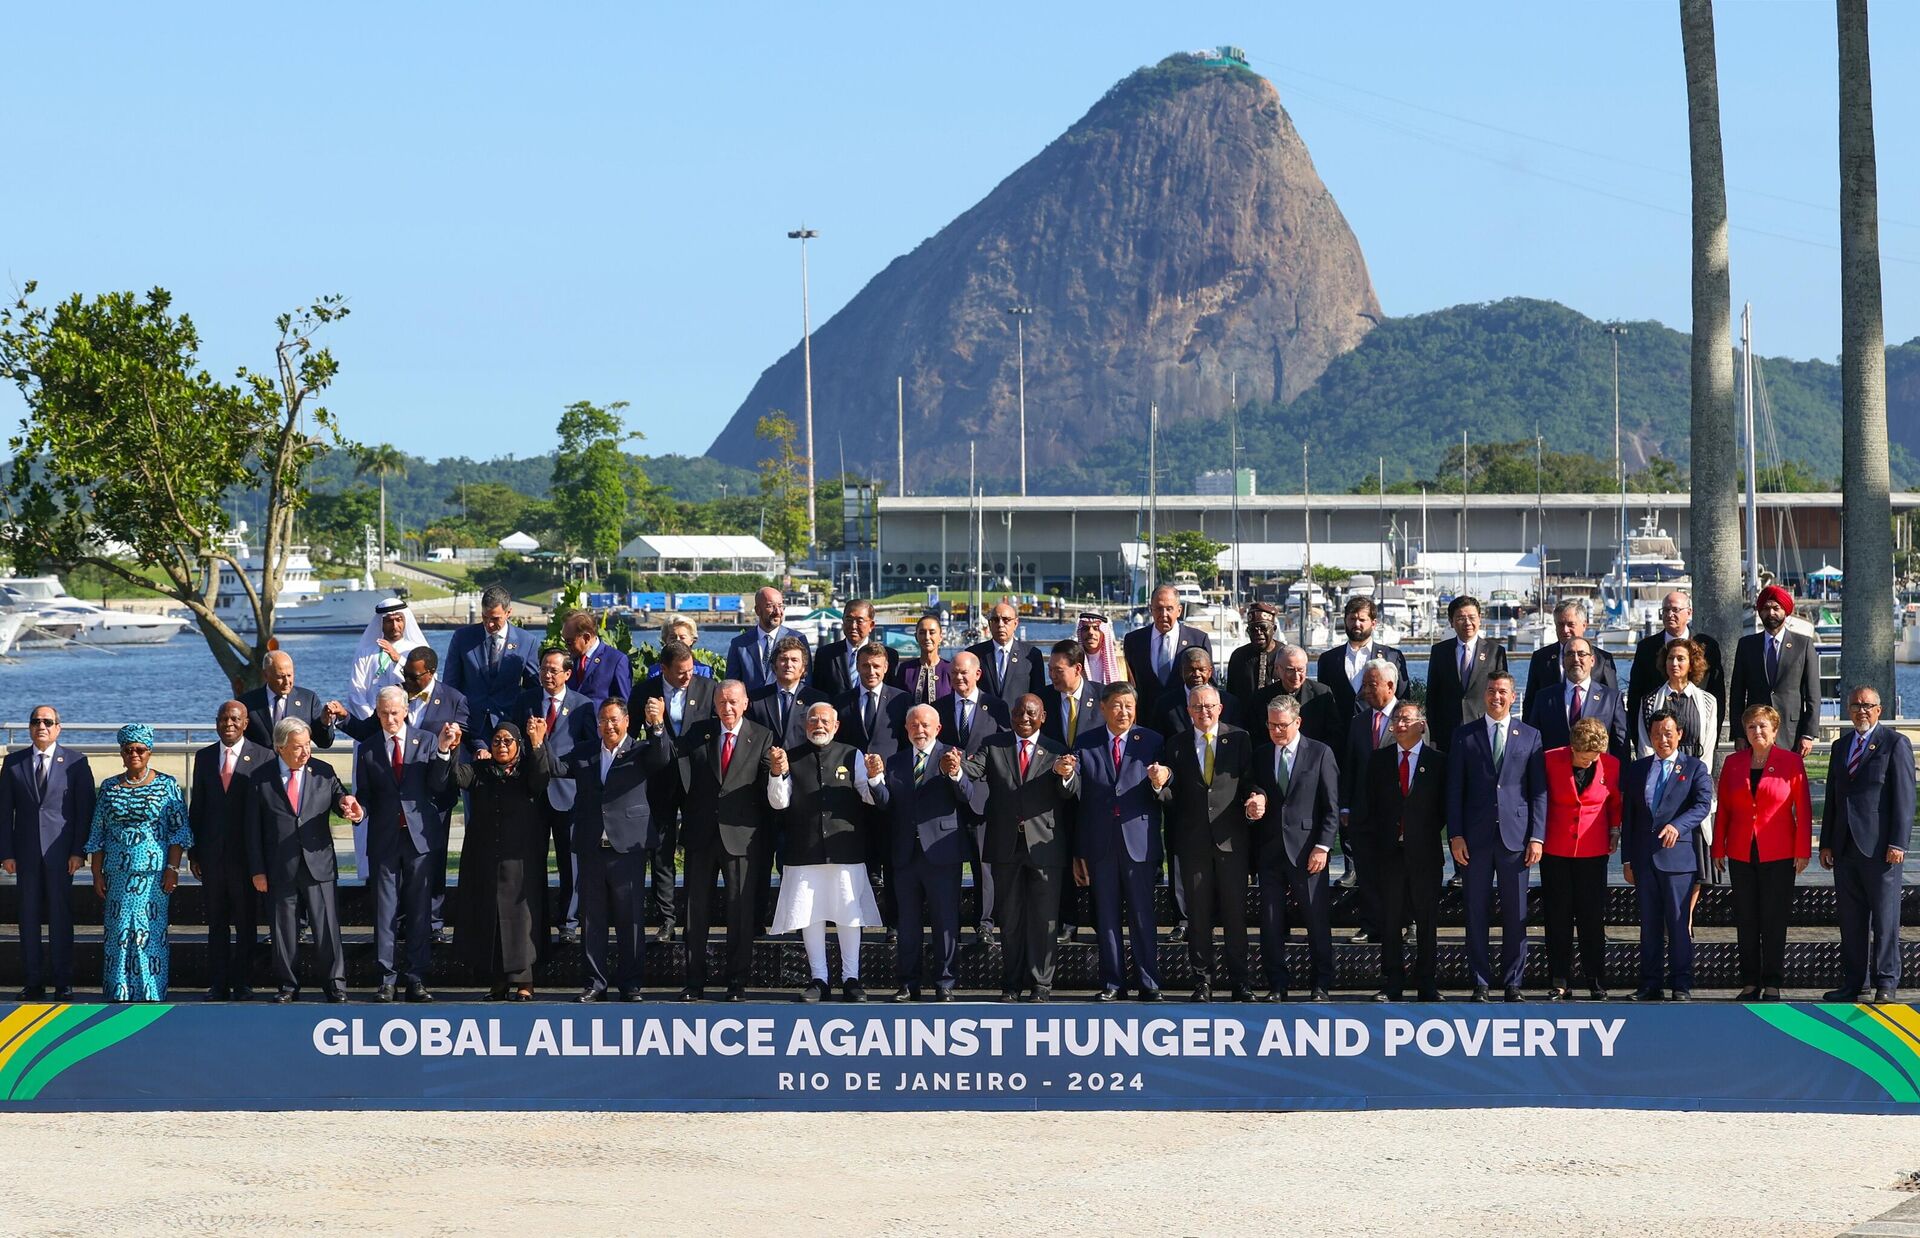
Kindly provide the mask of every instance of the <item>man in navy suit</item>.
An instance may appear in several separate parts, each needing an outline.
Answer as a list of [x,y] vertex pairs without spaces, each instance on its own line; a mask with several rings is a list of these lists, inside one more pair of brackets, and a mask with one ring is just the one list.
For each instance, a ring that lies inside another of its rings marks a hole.
[[740,681],[729,679],[718,686],[714,699],[714,717],[692,726],[678,744],[677,762],[681,786],[687,898],[687,981],[680,1000],[703,1001],[708,969],[706,945],[711,921],[710,905],[716,879],[724,879],[728,953],[726,969],[727,1001],[744,1001],[760,911],[768,885],[773,851],[774,819],[768,795],[773,734],[746,718],[747,690]]
[[248,739],[248,711],[240,701],[223,702],[216,716],[217,741],[197,751],[193,759],[188,817],[194,840],[189,855],[191,871],[204,888],[208,929],[209,1001],[249,1000],[260,919],[258,897],[252,886],[245,831],[247,794],[253,775],[274,760],[273,750]]
[[1039,696],[1029,693],[1014,701],[1012,729],[992,736],[967,763],[968,778],[984,784],[986,828],[984,858],[993,866],[1003,954],[1001,1001],[1015,1001],[1026,990],[1039,1002],[1049,1001],[1054,977],[1060,889],[1070,853],[1067,785],[1073,764],[1065,760],[1068,750],[1039,734],[1044,715]]
[[1183,891],[1182,912],[1191,916],[1188,953],[1194,977],[1193,1002],[1212,1000],[1215,923],[1222,927],[1227,975],[1234,1001],[1253,1000],[1248,970],[1247,892],[1251,843],[1244,803],[1250,783],[1254,745],[1251,736],[1241,728],[1225,723],[1220,691],[1208,683],[1188,690],[1189,728],[1167,740],[1168,763],[1173,772],[1170,849],[1176,854]]
[[481,592],[479,623],[458,628],[451,637],[445,657],[444,683],[467,698],[476,740],[489,735],[500,721],[520,721],[511,717],[522,692],[535,685],[540,637],[510,622],[511,595],[505,587],[495,583]]
[[960,750],[938,740],[939,719],[932,706],[916,705],[906,715],[907,744],[885,761],[881,775],[868,774],[871,800],[888,814],[892,874],[899,916],[896,1001],[920,1000],[923,996],[924,928],[930,918],[938,964],[934,976],[934,1001],[950,1001],[954,985],[959,932],[961,863],[966,856],[965,826],[985,808],[985,785],[968,778]]
[[1291,975],[1285,952],[1288,932],[1286,904],[1290,892],[1305,921],[1311,968],[1310,1001],[1326,1001],[1334,979],[1327,862],[1338,828],[1337,763],[1331,748],[1303,735],[1298,701],[1284,694],[1269,701],[1267,719],[1268,744],[1254,752],[1246,807],[1261,890],[1261,946],[1269,987],[1263,1001],[1286,1001]]
[[740,681],[750,694],[772,680],[773,645],[783,636],[797,636],[804,642],[804,636],[784,624],[784,597],[779,589],[764,587],[756,592],[754,603],[756,625],[739,633],[729,644],[726,662],[726,678]]
[[263,660],[263,685],[241,695],[238,701],[247,709],[246,738],[256,745],[271,751],[272,727],[283,717],[295,717],[308,724],[314,747],[330,749],[334,741],[333,724],[348,718],[348,712],[340,702],[325,703],[312,691],[295,686],[295,661],[286,651],[274,650]]
[[980,660],[983,691],[1010,707],[1019,697],[1035,690],[1043,683],[1045,671],[1043,655],[1038,645],[1016,638],[1019,616],[1017,606],[1009,599],[1003,598],[987,612],[988,638],[968,648]]
[[[435,787],[429,766],[451,761],[462,737],[458,723],[446,722],[434,733],[409,725],[405,690],[389,686],[377,692],[374,716],[379,730],[356,747],[353,785],[366,814],[366,850],[372,870],[364,875],[373,892],[376,963],[381,971],[375,1001],[394,1001],[397,981],[404,983],[407,1001],[432,1002],[424,981],[429,971],[434,858],[447,850],[448,812],[455,797],[450,780],[442,773]],[[405,921],[408,956],[397,958],[396,922]]]
[[[640,1001],[643,981],[645,889],[651,853],[658,844],[651,782],[672,769],[673,745],[656,726],[641,725],[635,736],[627,702],[611,697],[596,708],[598,742],[573,746],[563,768],[574,789],[572,853],[577,857],[580,929],[587,972],[579,1002],[601,1001],[615,987],[626,1001]],[[609,930],[615,938],[616,954],[610,962],[607,954]],[[700,953],[704,962],[704,932],[700,933]]]
[[1403,929],[1410,919],[1417,925],[1413,978],[1420,1001],[1440,1001],[1436,983],[1438,902],[1445,838],[1446,757],[1425,741],[1426,719],[1420,705],[1406,700],[1395,705],[1391,716],[1392,744],[1368,752],[1349,832],[1357,851],[1364,857],[1362,888],[1369,896],[1379,934],[1383,988],[1375,994],[1375,1001],[1400,1001],[1403,996],[1406,976]]
[[1183,607],[1173,586],[1163,585],[1154,591],[1148,607],[1149,625],[1129,631],[1122,642],[1122,650],[1137,694],[1136,715],[1144,720],[1154,717],[1158,709],[1158,696],[1176,677],[1175,663],[1182,649],[1197,646],[1211,652],[1210,638],[1197,628],[1179,623]]
[[1676,715],[1664,708],[1650,715],[1646,729],[1652,754],[1627,766],[1622,782],[1622,852],[1624,877],[1636,887],[1640,918],[1639,984],[1633,999],[1657,1002],[1663,995],[1663,981],[1670,986],[1674,1001],[1690,1000],[1694,951],[1691,930],[1691,906],[1699,870],[1698,836],[1707,826],[1714,795],[1713,775],[1705,763],[1678,751],[1682,727]]
[[1742,636],[1737,643],[1729,685],[1728,716],[1736,747],[1746,747],[1739,721],[1746,709],[1755,704],[1770,704],[1780,715],[1776,743],[1803,757],[1811,753],[1818,728],[1820,694],[1818,655],[1812,636],[1791,630],[1786,623],[1796,609],[1792,595],[1779,585],[1769,585],[1761,591],[1754,605],[1763,630]]
[[[840,723],[838,737],[864,754],[889,758],[906,744],[906,715],[912,703],[907,693],[887,681],[891,664],[882,645],[870,644],[860,647],[857,662],[858,677],[855,688],[834,702]],[[891,855],[882,814],[869,803],[865,807],[865,841],[868,876],[885,923],[897,931],[897,917],[889,881]]]
[[1347,643],[1326,650],[1319,659],[1317,679],[1332,692],[1335,721],[1341,735],[1357,709],[1359,691],[1367,664],[1376,658],[1382,658],[1394,664],[1400,684],[1408,682],[1408,672],[1404,657],[1397,648],[1379,644],[1373,637],[1379,614],[1377,603],[1369,595],[1348,598],[1342,618]]
[[329,817],[337,814],[357,824],[365,818],[356,797],[346,794],[330,765],[312,758],[311,728],[297,718],[284,718],[274,727],[277,759],[253,775],[247,802],[248,860],[255,892],[267,896],[278,990],[272,1001],[287,1004],[298,997],[297,946],[297,908],[302,908],[314,934],[317,967],[325,979],[327,1001],[340,1004],[347,1000],[336,893],[337,865]]
[[809,656],[808,646],[800,636],[792,635],[779,638],[774,645],[771,681],[749,692],[747,718],[771,732],[778,747],[807,747],[806,716],[809,705],[828,699],[819,690],[806,684]]
[[[1582,598],[1564,598],[1554,607],[1553,618],[1557,637],[1555,642],[1541,646],[1530,658],[1527,683],[1521,705],[1522,718],[1529,714],[1537,697],[1543,693],[1561,687],[1565,644],[1573,639],[1585,636],[1589,621],[1588,603]],[[1595,646],[1595,659],[1591,671],[1596,681],[1617,692],[1619,687],[1616,663],[1611,653]]]
[[569,686],[598,705],[610,697],[628,702],[633,692],[631,663],[626,654],[600,641],[596,617],[589,610],[578,610],[568,615],[562,626],[562,640],[574,657],[574,668]]
[[[694,727],[713,716],[714,697],[719,681],[701,673],[690,644],[671,640],[663,645],[653,673],[634,691],[630,716],[642,720],[674,746]],[[676,854],[681,843],[678,771],[670,770],[652,778],[653,826],[659,838],[652,857],[649,916],[657,923],[654,940],[672,941],[676,922]]]
[[1664,596],[1661,609],[1662,629],[1643,638],[1637,644],[1629,672],[1627,695],[1627,716],[1631,727],[1639,717],[1642,703],[1666,681],[1665,649],[1673,640],[1690,639],[1702,647],[1707,665],[1706,675],[1701,685],[1715,700],[1722,727],[1727,714],[1726,670],[1719,643],[1715,637],[1692,627],[1693,606],[1688,592],[1676,590]]
[[1854,1002],[1871,986],[1874,1003],[1896,1002],[1901,969],[1899,932],[1902,873],[1915,807],[1915,767],[1911,744],[1904,734],[1880,724],[1881,704],[1877,690],[1859,685],[1848,697],[1853,730],[1833,743],[1819,843],[1821,866],[1833,870],[1841,936],[1842,977],[1839,988],[1824,995],[1828,1002]]
[[[71,999],[73,942],[72,875],[80,868],[94,810],[95,788],[93,773],[84,755],[59,743],[60,721],[56,708],[42,703],[30,711],[28,745],[9,752],[0,766],[0,869],[18,878],[19,922],[24,979],[21,1001],[43,1000],[49,971],[56,1000]],[[46,930],[44,955],[42,927]]]
[[1581,718],[1593,718],[1608,728],[1608,752],[1624,764],[1629,758],[1627,719],[1620,691],[1598,680],[1594,674],[1596,650],[1587,638],[1577,636],[1562,640],[1562,681],[1557,691],[1532,694],[1532,708],[1523,720],[1540,733],[1543,750],[1568,746],[1573,722]]
[[1462,593],[1448,604],[1448,619],[1456,635],[1431,646],[1428,663],[1426,716],[1431,732],[1424,741],[1443,747],[1458,727],[1483,717],[1486,675],[1508,669],[1505,645],[1480,635],[1482,612],[1478,598]]
[[1475,1001],[1489,1001],[1493,972],[1489,951],[1491,905],[1497,879],[1502,917],[1501,977],[1506,1001],[1519,1002],[1526,954],[1525,927],[1529,871],[1543,853],[1546,828],[1547,794],[1541,738],[1535,729],[1510,717],[1515,696],[1512,675],[1498,672],[1488,676],[1483,720],[1460,728],[1448,756],[1448,835],[1453,858],[1465,873],[1467,949]]
[[[968,650],[955,654],[951,664],[952,694],[936,702],[941,742],[959,749],[964,758],[972,758],[988,738],[1011,728],[1011,717],[1006,703],[984,690],[982,666],[978,656]],[[977,899],[976,933],[984,943],[994,930],[994,888],[991,865],[984,860],[985,816],[976,812],[968,821],[967,848]]]
[[1094,1000],[1107,1003],[1124,997],[1126,988],[1121,936],[1123,922],[1127,925],[1142,1001],[1162,1000],[1158,976],[1154,895],[1162,865],[1161,842],[1162,805],[1172,799],[1170,768],[1161,762],[1164,740],[1151,730],[1135,725],[1139,698],[1131,684],[1106,684],[1100,700],[1106,726],[1080,743],[1073,756],[1077,776],[1070,780],[1078,796],[1073,871],[1076,884],[1092,887],[1101,987]]
[[869,643],[877,643],[885,661],[887,679],[891,681],[899,654],[883,642],[873,642],[875,619],[872,602],[858,598],[844,607],[843,638],[823,645],[814,658],[810,673],[810,685],[822,694],[822,698],[831,701],[845,696],[859,686],[860,679],[856,659]]
[[[1078,641],[1070,638],[1055,643],[1049,655],[1050,685],[1037,690],[1045,712],[1041,733],[1070,754],[1085,738],[1105,729],[1105,721],[1099,707],[1098,686],[1085,676],[1085,651]],[[1061,905],[1058,919],[1060,940],[1069,940],[1076,936],[1082,913],[1076,909],[1078,896],[1072,881],[1061,881]],[[1057,811],[1070,828],[1078,808],[1070,798]]]
[[576,784],[564,775],[568,759],[576,750],[585,751],[595,744],[596,722],[592,700],[567,687],[572,668],[572,654],[563,648],[543,651],[538,662],[539,686],[522,694],[508,711],[509,719],[519,725],[538,717],[547,730],[544,744],[556,770],[563,773],[548,780],[546,803],[543,814],[545,832],[551,841],[559,879],[558,898],[549,910],[553,928],[566,945],[578,940],[577,862],[572,849],[573,810],[576,799]]

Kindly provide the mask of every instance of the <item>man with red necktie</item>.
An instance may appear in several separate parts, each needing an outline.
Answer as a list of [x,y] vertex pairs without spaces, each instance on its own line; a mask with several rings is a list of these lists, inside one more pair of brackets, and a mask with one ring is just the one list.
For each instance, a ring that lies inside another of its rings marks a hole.
[[1374,995],[1376,1001],[1402,1000],[1406,978],[1402,932],[1409,919],[1417,926],[1413,983],[1420,1001],[1440,1001],[1436,980],[1437,916],[1446,829],[1446,760],[1425,742],[1426,717],[1421,705],[1402,701],[1393,708],[1389,724],[1393,743],[1369,753],[1361,781],[1362,790],[1350,824],[1350,837],[1362,857],[1362,889],[1370,899],[1379,934],[1383,988]]

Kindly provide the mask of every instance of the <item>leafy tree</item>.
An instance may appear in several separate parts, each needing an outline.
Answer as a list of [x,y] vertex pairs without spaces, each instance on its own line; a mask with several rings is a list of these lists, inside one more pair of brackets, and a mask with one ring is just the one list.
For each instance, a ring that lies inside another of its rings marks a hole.
[[[314,459],[342,440],[330,412],[312,402],[334,379],[338,364],[314,336],[349,312],[342,298],[333,295],[277,317],[273,364],[266,373],[240,368],[233,383],[216,380],[199,363],[200,336],[188,315],[173,313],[171,293],[156,287],[143,297],[128,291],[37,306],[32,282],[10,309],[0,310],[0,370],[20,388],[29,412],[21,432],[9,440],[14,456],[5,496],[4,539],[15,563],[69,566],[86,563],[145,586],[133,566],[156,566],[165,578],[158,590],[190,610],[222,671],[242,688],[260,684],[297,513],[305,500],[304,471]],[[249,578],[223,537],[231,530],[221,499],[233,488],[265,491],[259,586]],[[222,563],[231,567],[255,619],[254,632],[243,637],[214,612]],[[133,546],[137,565],[108,558],[101,547],[113,541]]]
[[569,551],[583,553],[590,559],[611,558],[619,552],[623,520],[628,510],[633,470],[619,444],[643,436],[626,428],[619,413],[628,406],[624,400],[601,407],[581,400],[566,407],[556,428],[561,443],[554,459],[552,478],[553,501],[563,543]]
[[759,488],[763,501],[765,537],[790,565],[793,561],[795,546],[803,541],[806,530],[805,475],[806,457],[796,451],[797,430],[791,419],[781,410],[775,409],[759,419],[756,428],[756,437],[773,444],[774,454],[760,462]]
[[1227,544],[1211,541],[1198,531],[1183,529],[1159,535],[1156,540],[1159,576],[1162,581],[1171,581],[1175,574],[1182,571],[1192,571],[1204,584],[1218,580],[1217,556],[1228,548]]
[[496,541],[515,531],[521,523],[521,517],[534,500],[498,482],[477,482],[465,485],[447,494],[443,501],[447,507],[462,509],[464,519],[475,531],[475,535]]
[[364,476],[370,473],[377,474],[379,481],[379,528],[381,536],[378,552],[380,568],[384,571],[389,532],[386,513],[386,480],[389,474],[396,474],[403,478],[407,476],[408,466],[406,456],[390,444],[383,444],[359,447],[353,453],[356,476]]
[[372,487],[361,486],[348,489],[336,495],[309,495],[305,509],[304,525],[306,536],[315,546],[324,548],[338,561],[360,561],[363,557],[364,529],[374,525],[379,516],[377,493]]
[[1756,488],[1762,492],[1822,492],[1836,489],[1835,484],[1815,476],[1805,464],[1798,460],[1787,460],[1778,465],[1756,468]]

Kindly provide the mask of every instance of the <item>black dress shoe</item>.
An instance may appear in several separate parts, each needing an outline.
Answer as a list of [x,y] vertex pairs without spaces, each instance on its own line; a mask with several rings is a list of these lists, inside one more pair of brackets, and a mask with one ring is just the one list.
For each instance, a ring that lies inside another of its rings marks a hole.
[[662,923],[649,934],[649,940],[663,943],[670,942],[673,937],[674,926],[672,921]]
[[70,985],[54,986],[52,993],[53,1000],[61,1002],[70,1002],[74,1000],[75,994],[74,988]]
[[1636,990],[1629,999],[1636,1002],[1657,1002],[1663,1000],[1664,992],[1661,988],[1643,988]]
[[1417,995],[1417,1001],[1428,1003],[1437,1003],[1445,1000],[1437,989],[1421,989]]
[[1142,989],[1138,995],[1138,1000],[1142,1002],[1156,1003],[1164,1000],[1161,990],[1155,989]]
[[210,1003],[226,1002],[230,1000],[230,990],[223,988],[210,988],[203,1000]]
[[44,1000],[46,996],[46,990],[44,986],[27,986],[20,991],[19,1000],[36,1002]]
[[373,1001],[380,1003],[390,1003],[395,1000],[396,992],[396,985],[388,981],[378,986],[373,995]]
[[1556,985],[1548,989],[1543,1000],[1549,1002],[1562,1002],[1570,1000],[1571,996],[1570,990],[1564,986]]
[[949,1002],[953,1000],[953,988],[945,986],[937,986],[934,990],[931,1000],[935,1002]]
[[1325,1002],[1330,1000],[1330,996],[1328,990],[1318,986],[1311,989],[1307,1000],[1311,1002]]
[[798,1000],[804,1003],[817,1003],[824,1000],[829,994],[829,985],[825,980],[818,978],[813,978],[803,987]]
[[1492,1001],[1489,987],[1484,985],[1475,985],[1472,990],[1471,1001],[1483,1003]]
[[1675,1002],[1691,1002],[1691,993],[1687,990],[1675,990],[1672,994],[1671,1000]]
[[348,1000],[348,994],[344,987],[337,987],[328,989],[326,997],[327,1002],[333,1004],[345,1004]]
[[1854,1003],[1859,1001],[1861,996],[1861,990],[1836,989],[1823,994],[1822,1001],[1829,1003]]
[[916,985],[900,985],[891,997],[894,1002],[916,1002],[921,1000],[921,988]]
[[1212,989],[1208,983],[1203,982],[1196,985],[1190,994],[1189,1001],[1196,1003],[1210,1003],[1212,999]]
[[620,989],[620,1000],[630,1003],[638,1003],[644,1001],[644,993],[639,987]]
[[244,1002],[252,1000],[255,995],[250,987],[242,985],[233,987],[230,991],[230,1000],[236,1002]]
[[434,944],[451,945],[454,939],[454,935],[450,929],[442,927],[433,930],[431,939]]
[[1384,989],[1374,993],[1372,999],[1376,1003],[1398,1002],[1403,1000],[1403,991],[1395,989]]
[[280,988],[270,1000],[276,1004],[286,1004],[296,1001],[300,992],[296,989]]
[[999,999],[1002,1003],[1018,1003],[1021,999],[1021,995],[1017,990],[1009,989],[1004,989],[1000,992]]
[[1255,1001],[1256,997],[1253,990],[1244,986],[1237,986],[1232,990],[1231,1001],[1246,1003]]
[[1510,986],[1504,989],[1504,1000],[1508,1003],[1519,1003],[1524,1001],[1524,996],[1520,988],[1514,986]]
[[1262,1002],[1276,1004],[1285,1003],[1288,999],[1288,992],[1284,989],[1269,989],[1263,993],[1259,999]]
[[1781,1000],[1781,993],[1779,988],[1770,986],[1763,988],[1760,1000],[1766,1002],[1777,1002]]
[[580,936],[577,930],[563,930],[558,935],[558,942],[563,945],[578,945],[580,941]]
[[1588,996],[1588,1000],[1593,1001],[1605,1001],[1610,1000],[1610,995],[1608,990],[1600,986],[1594,986],[1589,989]]
[[605,1000],[606,990],[597,986],[586,986],[579,994],[576,999],[577,1003],[586,1004],[596,1003]]
[[1042,987],[1033,990],[1028,1000],[1036,1004],[1047,1004],[1051,1002],[1051,989]]
[[407,984],[405,996],[407,1001],[411,1003],[428,1004],[435,1002],[435,997],[421,982],[417,981]]
[[1187,935],[1187,925],[1184,921],[1175,925],[1168,934],[1168,942],[1173,943],[1185,942]]
[[681,990],[677,996],[677,1001],[689,1003],[705,1001],[704,988],[686,987]]
[[1110,1003],[1121,999],[1124,995],[1121,989],[1113,987],[1104,987],[1092,998],[1097,1003]]
[[746,1000],[745,985],[733,984],[728,986],[724,1000],[730,1003],[740,1003]]
[[857,976],[844,980],[842,987],[842,1001],[862,1003],[868,1001],[868,994],[861,980]]
[[1349,940],[1351,944],[1367,944],[1372,943],[1373,939],[1364,927],[1355,931]]
[[1873,999],[1873,1004],[1897,1004],[1898,1000],[1896,988],[1878,988],[1874,990]]

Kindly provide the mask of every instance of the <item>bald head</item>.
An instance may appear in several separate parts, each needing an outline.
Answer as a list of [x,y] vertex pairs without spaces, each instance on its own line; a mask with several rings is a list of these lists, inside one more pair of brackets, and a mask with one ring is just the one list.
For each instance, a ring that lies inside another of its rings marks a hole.
[[283,695],[292,689],[294,682],[294,662],[289,654],[278,650],[268,653],[263,665],[263,678],[269,690],[276,694]]
[[981,674],[981,664],[977,656],[969,652],[963,651],[954,655],[950,667],[950,675],[953,688],[956,693],[965,696],[971,696],[975,690]]

